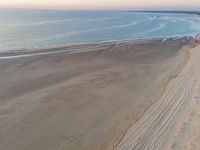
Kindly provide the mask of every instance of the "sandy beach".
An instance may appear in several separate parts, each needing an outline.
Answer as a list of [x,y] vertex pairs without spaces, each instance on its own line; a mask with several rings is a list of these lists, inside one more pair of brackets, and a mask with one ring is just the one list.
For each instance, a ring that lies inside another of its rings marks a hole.
[[200,54],[199,47],[192,38],[185,37],[181,38],[157,39],[145,40],[74,45],[63,47],[24,51],[9,52],[0,54],[0,149],[5,150],[104,150],[120,149],[121,150],[128,149],[167,149],[195,149],[199,149],[199,109],[199,91],[200,87],[199,78],[200,64],[199,60]]
[[199,60],[200,54],[200,45],[189,50],[190,56],[189,60],[183,68],[181,72],[173,79],[169,83],[161,98],[151,107],[139,121],[130,128],[116,149],[120,150],[124,149],[131,150],[136,150],[140,149],[144,150],[148,149],[161,150],[159,149],[170,150],[200,150],[200,143],[199,145],[200,138],[200,88],[200,78],[199,74],[200,68],[200,64]]

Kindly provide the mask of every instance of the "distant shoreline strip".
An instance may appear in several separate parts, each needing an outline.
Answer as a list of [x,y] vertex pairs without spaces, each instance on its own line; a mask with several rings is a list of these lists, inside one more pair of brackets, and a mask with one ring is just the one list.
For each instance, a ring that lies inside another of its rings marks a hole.
[[[105,47],[116,45],[122,43],[130,42],[134,42],[136,44],[142,44],[148,42],[159,41],[163,42],[169,39],[170,40],[177,40],[182,38],[186,38],[188,40],[195,39],[191,36],[185,36],[181,37],[170,37],[152,38],[132,40],[116,41],[111,42],[95,43],[89,43],[91,44],[95,44],[88,47],[80,48],[70,48],[66,46],[67,47],[58,47],[41,49],[37,51],[38,50],[26,51],[20,52],[20,51],[9,53],[4,53],[0,54],[0,60],[5,60],[21,58],[37,56],[42,56],[46,55],[63,53],[67,52],[71,53],[88,52],[92,49],[96,48],[96,50],[100,50],[105,49]],[[72,45],[69,46],[76,46],[76,44]],[[89,44],[88,42],[86,45]],[[84,47],[84,44],[83,45]]]
[[140,10],[136,11],[132,10],[128,10],[128,12],[133,12],[148,13],[161,13],[176,14],[183,14],[196,15],[200,15],[200,11],[193,11],[179,10],[181,11],[171,10],[172,11],[168,10],[162,11],[157,10],[159,11],[155,10],[150,11]]

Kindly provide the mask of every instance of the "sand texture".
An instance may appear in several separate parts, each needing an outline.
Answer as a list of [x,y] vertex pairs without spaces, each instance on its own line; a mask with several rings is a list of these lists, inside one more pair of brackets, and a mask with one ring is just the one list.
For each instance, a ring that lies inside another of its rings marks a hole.
[[[184,129],[190,119],[194,120],[198,118],[197,114],[198,106],[195,104],[198,99],[198,90],[199,59],[200,55],[197,49],[194,49],[190,59],[188,50],[193,41],[185,37],[180,39],[173,38],[164,40],[158,39],[135,42],[134,41],[92,44],[65,47],[41,50],[14,52],[16,53],[4,53],[0,54],[0,150],[91,150],[120,149],[159,149],[161,145],[165,144],[165,139],[172,136],[175,140],[169,141],[168,145],[172,145],[174,149],[179,149],[179,142],[183,142],[182,135],[183,132],[188,139],[190,135],[188,131],[195,132],[195,136],[188,141],[188,146],[193,147],[198,146],[199,134],[195,131],[198,125],[193,129]],[[184,118],[186,123],[177,120],[183,117],[184,109],[189,109],[188,114],[188,118]],[[172,129],[177,131],[171,135],[165,134]],[[188,103],[191,107],[185,107]],[[196,109],[191,109],[194,105]]]
[[200,86],[200,46],[190,49],[190,57],[187,63],[183,69],[178,75],[177,77],[170,81],[160,100],[155,103],[145,114],[139,121],[130,128],[119,145],[118,145],[116,149],[120,150],[124,149],[129,150],[178,150],[200,150]]

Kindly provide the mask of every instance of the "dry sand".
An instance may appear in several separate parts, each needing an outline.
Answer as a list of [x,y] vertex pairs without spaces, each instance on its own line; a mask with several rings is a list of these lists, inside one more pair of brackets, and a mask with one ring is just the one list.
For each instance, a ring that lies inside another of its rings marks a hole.
[[[124,149],[126,147],[133,149],[135,145],[147,145],[153,141],[158,140],[158,134],[162,137],[162,131],[166,129],[170,123],[166,124],[169,115],[177,116],[177,112],[172,114],[172,109],[181,114],[179,103],[185,104],[192,95],[191,91],[196,83],[196,76],[193,77],[192,72],[187,69],[178,75],[181,70],[189,58],[189,54],[187,50],[194,42],[186,38],[179,39],[169,39],[165,40],[159,39],[135,42],[109,43],[91,44],[64,47],[25,52],[7,53],[0,54],[0,150],[7,150],[85,150]],[[143,115],[154,102],[155,104],[151,107],[158,107],[155,112],[150,109],[147,114]],[[195,145],[199,135],[197,134],[193,141],[189,144],[191,147]],[[199,58],[200,54],[196,52],[191,57]],[[152,121],[156,118],[156,127],[152,126]],[[186,65],[193,65],[198,60],[194,60]],[[169,108],[168,103],[174,103],[174,108]],[[191,70],[195,71],[198,65],[194,65]],[[168,86],[165,90],[167,84],[172,78],[173,80]],[[179,136],[178,128],[177,134],[171,135],[175,137]],[[159,101],[155,103],[160,97],[164,91],[164,94]],[[152,127],[152,130],[147,130],[148,127]],[[173,121],[173,125],[179,121]],[[163,142],[165,138],[159,138]],[[155,117],[160,116],[163,120]],[[197,117],[195,112],[193,118]],[[69,51],[72,49],[76,51]]]
[[139,121],[130,128],[116,149],[119,150],[125,149],[128,150],[147,150],[145,149],[154,150],[200,150],[200,58],[200,46],[190,49],[190,58],[185,66],[181,72],[177,76],[177,77],[170,81],[160,100],[155,103],[145,114]]

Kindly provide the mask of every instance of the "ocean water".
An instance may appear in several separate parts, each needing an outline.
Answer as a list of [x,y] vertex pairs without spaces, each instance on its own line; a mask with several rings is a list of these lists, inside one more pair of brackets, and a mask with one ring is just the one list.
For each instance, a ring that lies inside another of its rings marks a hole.
[[80,11],[58,10],[44,10],[12,9],[0,9],[0,51],[29,48],[35,48],[49,46],[65,45],[71,43],[77,43],[94,42],[115,40],[138,39],[157,37],[188,36],[193,36],[200,32],[200,18],[194,16],[179,14],[145,13],[122,11]]

